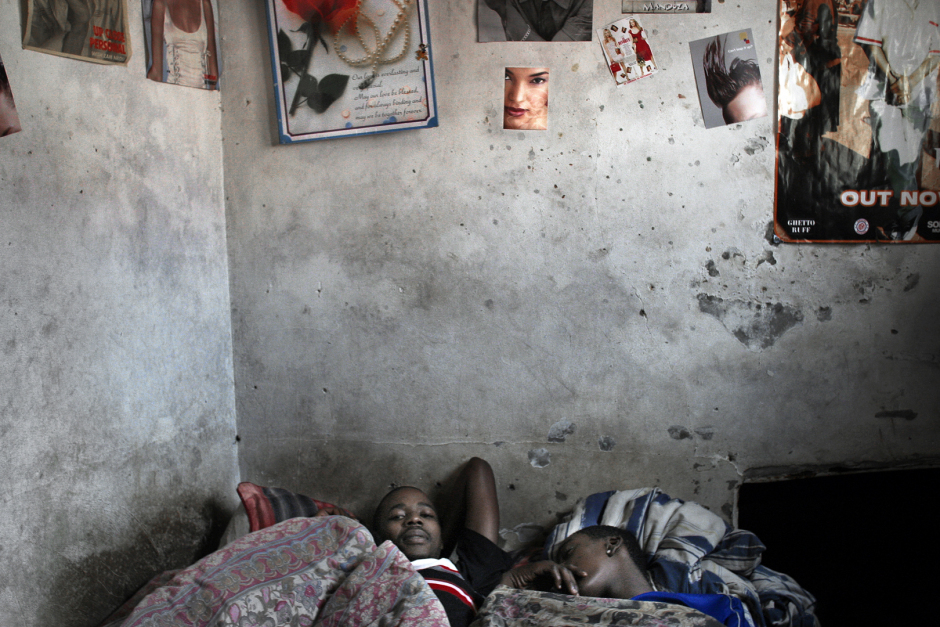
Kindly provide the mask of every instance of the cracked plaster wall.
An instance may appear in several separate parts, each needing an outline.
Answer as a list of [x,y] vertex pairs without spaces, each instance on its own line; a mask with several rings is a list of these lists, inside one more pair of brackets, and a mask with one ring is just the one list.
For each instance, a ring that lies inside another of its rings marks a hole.
[[220,95],[146,82],[140,32],[140,3],[128,2],[133,57],[127,68],[103,66],[21,50],[19,2],[0,0],[0,46],[24,131],[0,139],[0,448],[0,565],[0,626],[95,626],[157,572],[189,563],[210,546],[234,505],[237,474],[231,337],[222,178]]
[[[688,41],[750,26],[768,83],[774,72],[775,0],[715,2],[712,15],[645,17],[661,73],[617,89],[606,72],[598,44],[475,44],[473,2],[433,2],[429,9],[441,128],[281,147],[276,145],[263,7],[241,0],[229,8],[227,65],[240,82],[223,93],[225,160],[228,208],[240,456],[243,478],[338,500],[365,515],[390,483],[439,484],[470,454],[490,459],[497,472],[505,527],[546,523],[591,491],[657,484],[676,496],[697,500],[731,519],[736,485],[761,469],[925,463],[940,454],[938,411],[937,247],[775,246],[768,238],[773,198],[773,126],[770,118],[711,130],[703,127],[688,50]],[[503,132],[500,103],[504,66],[550,66],[550,129],[545,132]],[[595,1],[595,27],[619,18],[619,2]]]

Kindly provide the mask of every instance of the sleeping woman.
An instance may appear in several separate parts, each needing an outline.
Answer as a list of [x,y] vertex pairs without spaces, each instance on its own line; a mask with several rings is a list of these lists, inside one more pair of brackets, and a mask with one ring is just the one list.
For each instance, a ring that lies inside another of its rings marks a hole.
[[646,567],[647,558],[635,537],[626,530],[610,526],[593,526],[582,529],[568,537],[558,550],[559,562],[541,561],[518,567],[505,573],[501,581],[503,585],[518,588],[534,587],[548,591],[549,588],[572,595],[671,603],[690,607],[715,618],[730,627],[743,626],[746,613],[739,599],[723,594],[688,594],[654,591]]
[[[218,63],[214,16],[211,0],[154,0],[151,21],[151,53],[152,65],[147,75],[150,80],[212,90],[217,89],[218,75]],[[166,47],[164,57],[164,43]]]

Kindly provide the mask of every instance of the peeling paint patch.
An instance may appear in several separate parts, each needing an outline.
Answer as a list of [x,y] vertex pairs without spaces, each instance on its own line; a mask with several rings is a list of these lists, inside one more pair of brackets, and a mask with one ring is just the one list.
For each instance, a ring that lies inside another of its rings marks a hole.
[[739,300],[726,300],[700,292],[697,296],[700,311],[713,316],[721,322],[729,332],[743,344],[749,348],[765,349],[773,345],[785,332],[803,321],[803,313],[799,310],[780,303],[763,305]]
[[898,418],[910,421],[916,419],[918,413],[912,410],[896,410],[894,411],[882,411],[875,414],[875,418],[884,418],[891,419]]
[[770,221],[765,229],[764,238],[771,246],[779,246],[782,242],[776,235],[774,231],[774,221]]
[[668,430],[670,437],[675,440],[691,439],[692,437],[691,433],[687,428],[680,426],[671,426]]
[[832,307],[819,307],[816,313],[817,320],[821,322],[826,322],[832,319]]
[[714,431],[713,427],[708,426],[695,429],[695,433],[704,440],[709,440],[713,439],[714,435]]
[[772,251],[766,251],[757,259],[757,266],[759,266],[763,263],[768,263],[773,266],[776,265],[777,261]]
[[568,435],[570,435],[574,433],[576,425],[565,419],[557,422],[550,428],[548,435],[548,442],[561,443],[565,441]]
[[919,284],[920,276],[917,272],[908,276],[906,284],[902,291],[907,292],[913,290]]
[[760,136],[754,137],[748,140],[743,150],[749,155],[753,155],[766,149],[769,145],[768,141],[765,137]]
[[550,454],[547,449],[541,448],[539,449],[534,449],[529,451],[528,454],[529,463],[534,467],[539,468],[544,468],[550,464]]
[[567,500],[568,496],[564,493],[557,491],[556,490],[555,495],[556,500],[563,501]]
[[603,436],[598,439],[598,445],[601,451],[610,452],[616,445],[615,439],[609,436]]
[[710,277],[716,277],[720,275],[720,273],[717,268],[715,263],[713,260],[709,260],[706,264],[706,269]]

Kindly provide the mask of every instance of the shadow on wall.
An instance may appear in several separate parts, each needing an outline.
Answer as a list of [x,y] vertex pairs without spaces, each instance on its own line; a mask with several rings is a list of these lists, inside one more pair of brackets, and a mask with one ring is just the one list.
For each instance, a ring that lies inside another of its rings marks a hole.
[[49,602],[35,607],[37,624],[57,625],[61,627],[87,627],[99,625],[153,577],[164,571],[187,566],[216,549],[228,520],[229,513],[219,502],[211,501],[201,506],[186,502],[164,510],[152,518],[138,520],[140,528],[134,541],[121,548],[102,551],[93,556],[65,563],[57,576],[47,586]]

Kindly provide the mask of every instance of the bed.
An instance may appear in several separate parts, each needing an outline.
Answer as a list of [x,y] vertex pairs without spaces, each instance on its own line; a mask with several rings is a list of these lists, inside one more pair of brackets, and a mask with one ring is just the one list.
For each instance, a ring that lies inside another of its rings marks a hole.
[[[157,576],[101,627],[224,626],[319,626],[362,625],[447,627],[447,620],[440,602],[404,555],[388,541],[377,547],[367,529],[340,507],[285,490],[243,483],[238,487],[243,506],[230,524],[223,547],[192,566]],[[733,528],[700,505],[670,497],[655,487],[594,494],[578,501],[570,514],[549,532],[543,545],[520,552],[520,561],[534,557],[550,558],[563,540],[582,527],[599,524],[623,527],[635,535],[648,557],[648,568],[656,590],[695,594],[722,594],[742,601],[736,624],[746,627],[819,627],[813,611],[815,599],[791,578],[759,564],[765,547],[753,533]],[[695,627],[715,627],[719,622],[691,608],[668,603],[574,597],[552,593],[499,587],[488,597],[472,627],[548,627],[586,624]]]

